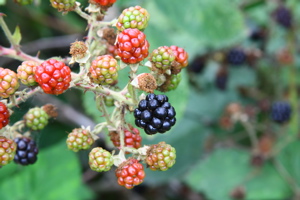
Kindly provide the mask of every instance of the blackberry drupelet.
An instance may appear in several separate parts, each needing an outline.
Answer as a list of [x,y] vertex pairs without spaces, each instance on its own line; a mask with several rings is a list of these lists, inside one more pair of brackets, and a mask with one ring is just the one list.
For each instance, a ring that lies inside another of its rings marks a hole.
[[237,48],[234,48],[230,50],[229,51],[226,56],[227,58],[227,62],[232,65],[236,66],[244,64],[244,63],[246,60],[246,56],[245,52],[241,49]]
[[22,165],[26,165],[33,164],[37,161],[38,148],[34,140],[31,139],[26,137],[19,137],[14,140],[17,145],[17,149],[14,158],[15,163]]
[[162,133],[163,133],[170,130],[172,126],[176,123],[176,117],[175,119],[176,112],[175,110],[168,101],[168,97],[166,95],[162,95],[148,94],[145,99],[141,100],[139,103],[138,107],[134,111],[135,123],[138,127],[143,128],[148,135],[156,134],[157,132]]
[[287,102],[281,101],[277,101],[272,104],[271,111],[271,117],[275,122],[279,123],[283,123],[289,121],[291,114],[291,107],[289,103]]

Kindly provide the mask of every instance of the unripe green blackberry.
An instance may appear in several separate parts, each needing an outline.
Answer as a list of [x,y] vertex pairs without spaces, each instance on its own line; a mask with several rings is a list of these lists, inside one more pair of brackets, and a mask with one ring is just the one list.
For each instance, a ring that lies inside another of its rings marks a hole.
[[31,61],[25,61],[18,67],[17,71],[17,75],[21,82],[23,84],[27,86],[34,86],[39,84],[35,81],[34,73],[35,69],[38,64],[37,62]]
[[27,5],[32,4],[33,0],[14,0],[14,2],[20,5]]
[[164,71],[171,68],[172,63],[175,59],[176,58],[174,53],[173,52],[169,47],[165,46],[161,46],[154,50],[152,52],[149,58],[149,59],[152,63],[154,67],[160,70],[162,70]]
[[11,70],[6,68],[1,68],[0,66],[0,97],[4,98],[8,98],[9,97],[16,92],[16,91],[19,87],[20,86],[17,75],[14,71]]
[[115,106],[114,105],[114,101],[115,101],[113,97],[109,96],[105,96],[104,99],[105,105],[109,107]]
[[71,133],[70,132],[66,141],[68,148],[73,151],[76,152],[83,149],[89,149],[92,144],[93,144],[94,140],[90,133],[90,131],[86,129],[80,128],[75,128],[77,129],[73,129]]
[[146,163],[151,170],[156,171],[156,170],[165,171],[172,167],[175,163],[176,156],[176,152],[175,148],[170,145],[165,143],[166,142],[161,142],[157,144],[151,146],[147,153]]
[[119,16],[118,21],[116,25],[117,29],[121,31],[128,28],[136,28],[142,31],[147,27],[150,16],[147,10],[139,6],[134,6],[136,7],[130,7],[123,10],[121,15]]
[[104,55],[98,57],[93,61],[91,66],[89,70],[89,75],[91,82],[104,85],[112,85],[116,84],[118,76],[117,62],[112,56],[108,55]]
[[16,143],[14,141],[3,136],[0,136],[0,167],[6,165],[11,162],[14,158],[16,150]]
[[98,172],[107,171],[109,171],[111,168],[113,164],[113,157],[110,152],[100,147],[95,147],[97,148],[93,148],[91,152],[89,154],[89,164],[91,169]]
[[159,87],[158,90],[163,92],[172,91],[170,90],[175,90],[178,86],[181,80],[181,73],[178,73],[178,74],[166,75],[166,79],[167,79],[164,84]]
[[75,9],[76,5],[76,0],[50,0],[52,7],[56,9],[60,12],[64,12],[73,11]]
[[33,130],[41,130],[48,124],[49,116],[45,110],[42,108],[36,107],[31,109],[25,114],[24,118],[26,126],[32,129]]

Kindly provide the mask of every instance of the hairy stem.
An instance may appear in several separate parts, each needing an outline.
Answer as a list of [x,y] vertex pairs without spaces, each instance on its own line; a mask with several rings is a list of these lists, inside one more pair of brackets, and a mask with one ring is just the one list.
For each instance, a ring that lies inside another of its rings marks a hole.
[[16,42],[13,37],[13,36],[10,31],[5,22],[3,18],[3,14],[1,15],[0,13],[0,25],[2,28],[4,32],[6,37],[9,41],[13,48],[17,53],[17,55],[20,51],[20,47]]

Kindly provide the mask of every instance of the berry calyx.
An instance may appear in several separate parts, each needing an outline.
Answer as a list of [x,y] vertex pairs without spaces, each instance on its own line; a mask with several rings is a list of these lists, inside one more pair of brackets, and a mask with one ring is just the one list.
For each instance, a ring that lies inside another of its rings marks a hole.
[[123,31],[124,29],[131,28],[136,28],[142,31],[147,27],[150,16],[147,10],[139,6],[134,6],[136,7],[131,7],[124,9],[118,19],[116,26],[118,30]]
[[98,172],[107,171],[109,171],[111,168],[113,164],[113,158],[110,152],[100,147],[95,147],[97,148],[93,148],[91,152],[89,154],[89,164],[91,169]]
[[52,7],[56,9],[60,12],[64,12],[73,11],[75,9],[76,5],[76,0],[50,0]]
[[129,28],[124,30],[118,35],[117,40],[116,46],[118,55],[124,63],[131,64],[135,64],[142,61],[142,60],[148,56],[149,43],[148,42],[144,33],[137,29],[136,29]]
[[[124,143],[125,147],[131,147],[137,149],[140,147],[141,147],[142,138],[138,129],[133,127],[134,126],[129,125],[130,130],[125,129],[124,132]],[[108,134],[110,135],[110,139],[113,143],[116,148],[120,147],[120,137],[119,133],[115,131],[112,131]]]
[[282,101],[278,101],[273,103],[271,109],[271,118],[276,122],[281,124],[282,123],[289,121],[291,114],[291,107],[289,103],[287,102]]
[[98,56],[95,60],[94,59],[91,66],[89,70],[89,75],[91,82],[104,85],[113,85],[117,83],[118,76],[117,61],[112,56],[108,55]]
[[18,67],[17,71],[17,75],[21,82],[23,84],[27,86],[34,86],[38,84],[35,80],[35,76],[34,74],[36,67],[38,64],[37,62],[31,61],[23,61],[21,65]]
[[9,97],[16,92],[16,91],[19,87],[20,86],[17,75],[14,71],[11,70],[6,68],[1,68],[0,66],[0,97],[4,98],[8,98]]
[[91,135],[89,130],[81,128],[75,128],[77,129],[73,129],[71,133],[70,132],[68,136],[66,142],[69,149],[75,152],[80,151],[78,150],[88,149],[90,148],[94,141],[93,137]]
[[40,65],[36,67],[35,73],[35,77],[36,81],[43,90],[45,93],[50,94],[58,95],[63,93],[64,91],[68,89],[70,84],[71,78],[71,71],[69,67],[62,62],[54,59],[50,59],[50,60],[45,61]]
[[25,165],[34,164],[37,160],[38,148],[34,140],[31,139],[27,137],[19,137],[14,140],[17,145],[16,153],[14,157],[15,164],[16,163],[21,165]]
[[2,166],[6,165],[11,162],[14,158],[15,153],[16,149],[16,143],[14,141],[3,136],[0,136],[0,166]]
[[171,68],[171,66],[176,57],[172,49],[166,46],[162,46],[155,49],[153,50],[149,58],[149,59],[152,63],[153,67],[154,67],[159,70],[162,70],[162,73],[166,70]]
[[36,108],[31,108],[24,116],[25,123],[27,127],[31,128],[33,130],[41,130],[48,124],[49,116],[45,110],[43,108],[35,107]]
[[10,115],[9,111],[7,107],[4,103],[0,102],[0,129],[1,129],[7,125],[8,125],[9,121]]
[[132,189],[133,187],[142,183],[145,177],[145,174],[143,165],[137,160],[133,158],[129,158],[129,159],[122,163],[117,169],[115,173],[118,180],[118,184],[121,186],[123,186],[128,189]]
[[147,165],[151,170],[156,171],[156,170],[165,171],[172,167],[175,163],[176,157],[176,152],[175,148],[170,145],[165,143],[166,142],[160,142],[160,143],[153,145],[150,147],[147,153],[147,157],[145,161],[146,161]]
[[138,106],[134,111],[135,123],[138,127],[143,128],[148,135],[156,134],[157,132],[162,133],[163,133],[170,130],[172,126],[176,123],[176,117],[175,119],[176,113],[174,108],[168,101],[168,97],[165,95],[156,95],[151,93],[146,96],[146,99],[141,100],[138,105]]

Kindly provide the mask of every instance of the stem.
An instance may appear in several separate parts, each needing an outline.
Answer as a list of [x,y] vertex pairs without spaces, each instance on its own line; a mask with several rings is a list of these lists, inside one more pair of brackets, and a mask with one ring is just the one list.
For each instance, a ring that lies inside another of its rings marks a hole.
[[29,60],[34,61],[40,63],[44,62],[43,61],[36,57],[31,56],[21,51],[17,51],[14,49],[10,48],[6,48],[2,46],[0,46],[0,56],[4,56],[12,58],[18,60],[22,61]]
[[240,121],[246,130],[246,131],[248,134],[253,148],[256,149],[258,148],[258,141],[256,133],[254,126],[250,123],[249,122],[248,120],[240,120]]
[[109,95],[113,97],[113,98],[121,103],[134,106],[135,105],[132,101],[131,99],[128,99],[123,95],[119,92],[116,92],[100,85],[95,84],[91,83],[89,84],[81,83],[77,83],[75,87],[80,89],[92,91],[102,93],[106,95]]
[[80,7],[79,6],[78,4],[75,8],[74,12],[75,12],[80,16],[86,20],[89,21],[90,17],[89,15],[82,11]]
[[36,89],[31,90],[28,92],[27,92],[23,95],[21,95],[17,98],[15,98],[15,102],[11,102],[6,106],[9,108],[11,108],[21,103],[22,102],[26,101],[26,100],[37,93],[42,91],[43,90],[39,87],[34,88]]
[[289,173],[286,169],[282,164],[283,163],[280,163],[278,159],[274,158],[273,161],[273,163],[275,167],[277,170],[281,175],[289,184],[297,197],[298,196],[300,195],[300,190],[299,186],[295,180]]
[[122,151],[125,145],[124,139],[125,139],[124,131],[125,117],[125,112],[126,108],[125,105],[121,105],[120,120],[120,147]]
[[[100,94],[101,95],[97,95],[96,98],[96,103],[99,110],[103,112],[104,117],[105,117],[108,124],[112,126],[113,126],[113,122],[110,120],[108,111],[107,111],[105,103],[102,95]],[[98,103],[99,105],[101,107],[98,107]]]
[[6,37],[9,41],[12,46],[17,53],[17,55],[20,51],[20,46],[17,44],[12,35],[3,18],[3,14],[1,15],[0,13],[0,25],[2,28],[4,32]]

